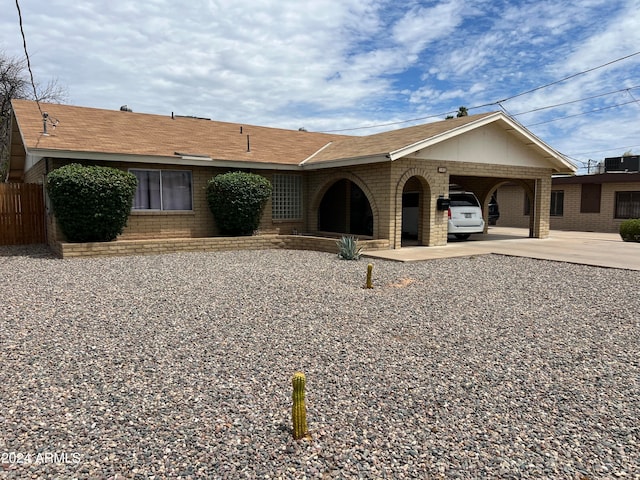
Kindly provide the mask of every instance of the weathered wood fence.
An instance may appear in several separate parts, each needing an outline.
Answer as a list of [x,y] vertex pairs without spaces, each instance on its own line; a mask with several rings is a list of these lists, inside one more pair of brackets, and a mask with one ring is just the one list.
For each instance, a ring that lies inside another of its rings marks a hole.
[[0,183],[0,245],[14,245],[38,243],[46,243],[45,217],[45,210],[43,194],[43,186],[38,184]]

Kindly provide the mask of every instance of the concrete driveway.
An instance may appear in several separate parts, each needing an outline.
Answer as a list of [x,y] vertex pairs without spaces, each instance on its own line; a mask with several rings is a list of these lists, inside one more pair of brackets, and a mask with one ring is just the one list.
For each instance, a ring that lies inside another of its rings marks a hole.
[[525,257],[631,270],[640,270],[640,243],[623,242],[619,234],[609,233],[564,231],[552,230],[548,239],[528,238],[528,229],[501,227],[490,227],[487,235],[472,235],[467,241],[459,241],[449,236],[449,243],[445,246],[436,247],[410,246],[401,249],[365,252],[365,256],[407,262],[443,258],[489,254],[498,254]]

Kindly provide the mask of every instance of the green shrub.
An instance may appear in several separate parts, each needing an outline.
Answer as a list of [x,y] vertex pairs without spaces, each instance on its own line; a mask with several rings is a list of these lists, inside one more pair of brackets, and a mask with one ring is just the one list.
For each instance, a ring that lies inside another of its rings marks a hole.
[[114,240],[123,230],[128,218],[137,186],[137,179],[133,174],[112,168],[94,166],[84,167],[78,164],[71,164],[50,172],[47,179],[47,190],[58,224],[69,242],[97,242]]
[[209,206],[221,234],[226,235],[252,235],[259,225],[262,212],[272,192],[271,183],[265,177],[255,174],[240,172],[231,172],[219,175],[209,180],[207,187],[207,198]]
[[624,221],[621,223],[619,232],[624,242],[640,242],[640,219],[630,219]]
[[358,241],[355,237],[351,236],[344,236],[336,242],[339,250],[338,255],[339,258],[347,260],[359,260],[361,255],[362,247],[358,245]]

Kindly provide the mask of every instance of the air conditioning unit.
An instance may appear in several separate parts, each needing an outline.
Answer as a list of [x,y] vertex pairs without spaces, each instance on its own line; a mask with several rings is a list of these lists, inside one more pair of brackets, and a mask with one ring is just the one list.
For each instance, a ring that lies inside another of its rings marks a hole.
[[634,155],[632,156],[610,157],[604,159],[605,165],[605,173],[614,172],[640,172],[640,155]]

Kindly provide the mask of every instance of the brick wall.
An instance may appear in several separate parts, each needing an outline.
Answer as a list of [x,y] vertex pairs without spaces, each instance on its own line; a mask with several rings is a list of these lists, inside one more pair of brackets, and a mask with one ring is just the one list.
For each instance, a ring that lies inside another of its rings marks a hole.
[[525,215],[525,191],[523,187],[518,185],[506,185],[498,188],[497,193],[497,199],[500,213],[500,217],[497,223],[498,226],[525,228],[529,228],[529,215]]
[[633,183],[603,183],[601,189],[600,213],[581,213],[581,184],[567,184],[554,186],[553,190],[564,190],[564,201],[563,216],[551,216],[551,225],[552,229],[565,230],[588,231],[618,233],[620,225],[625,219],[615,219],[615,202],[616,192],[631,191],[640,191],[640,185]]
[[[282,235],[268,234],[264,235],[237,237],[182,238],[151,240],[118,240],[113,242],[81,243],[57,243],[53,250],[57,255],[63,258],[105,256],[144,255],[184,252],[279,249],[309,250],[333,253],[337,253],[336,239],[298,235]],[[363,240],[358,243],[366,250],[389,249],[389,242],[385,240]]]
[[[529,186],[538,180],[539,188],[547,190],[551,173],[550,169],[460,162],[450,162],[416,158],[404,158],[392,162],[388,161],[357,166],[306,171],[303,178],[303,199],[304,219],[300,221],[273,221],[271,199],[267,204],[262,217],[258,233],[287,235],[293,233],[318,234],[318,210],[324,194],[332,184],[341,179],[347,179],[358,185],[368,198],[374,218],[373,239],[387,239],[393,249],[401,247],[402,205],[402,193],[407,182],[420,185],[422,193],[421,220],[418,241],[425,246],[444,245],[447,241],[447,214],[436,210],[436,198],[440,195],[447,195],[449,182],[455,181],[476,192],[486,211],[490,195],[496,187],[515,178]],[[139,240],[189,238],[211,238],[219,234],[206,200],[206,186],[209,179],[228,170],[209,167],[183,166],[113,162],[107,166],[123,169],[135,168],[191,170],[193,182],[193,211],[185,212],[167,211],[163,212],[133,211],[119,240]],[[548,231],[548,197],[542,196],[539,200],[543,206],[536,233],[544,237]],[[31,178],[44,177],[44,165],[43,160],[26,174]],[[52,241],[64,240],[52,217],[49,223]],[[48,168],[53,169],[72,162],[69,160],[51,160]],[[272,181],[274,171],[268,170],[254,170]],[[437,172],[442,166],[447,172]],[[503,209],[503,198],[498,202]]]
[[[550,228],[556,230],[591,231],[600,232],[617,233],[622,219],[615,219],[615,200],[616,192],[629,191],[640,191],[640,185],[633,183],[602,183],[601,192],[600,213],[581,213],[581,200],[582,184],[572,184],[552,185],[545,193],[550,197],[551,191],[564,191],[563,216],[549,216],[549,222]],[[498,201],[500,209],[500,219],[497,225],[515,227],[528,227],[529,216],[524,214],[524,191],[521,186],[509,185],[500,188],[498,192]],[[550,206],[546,204],[547,212]]]

